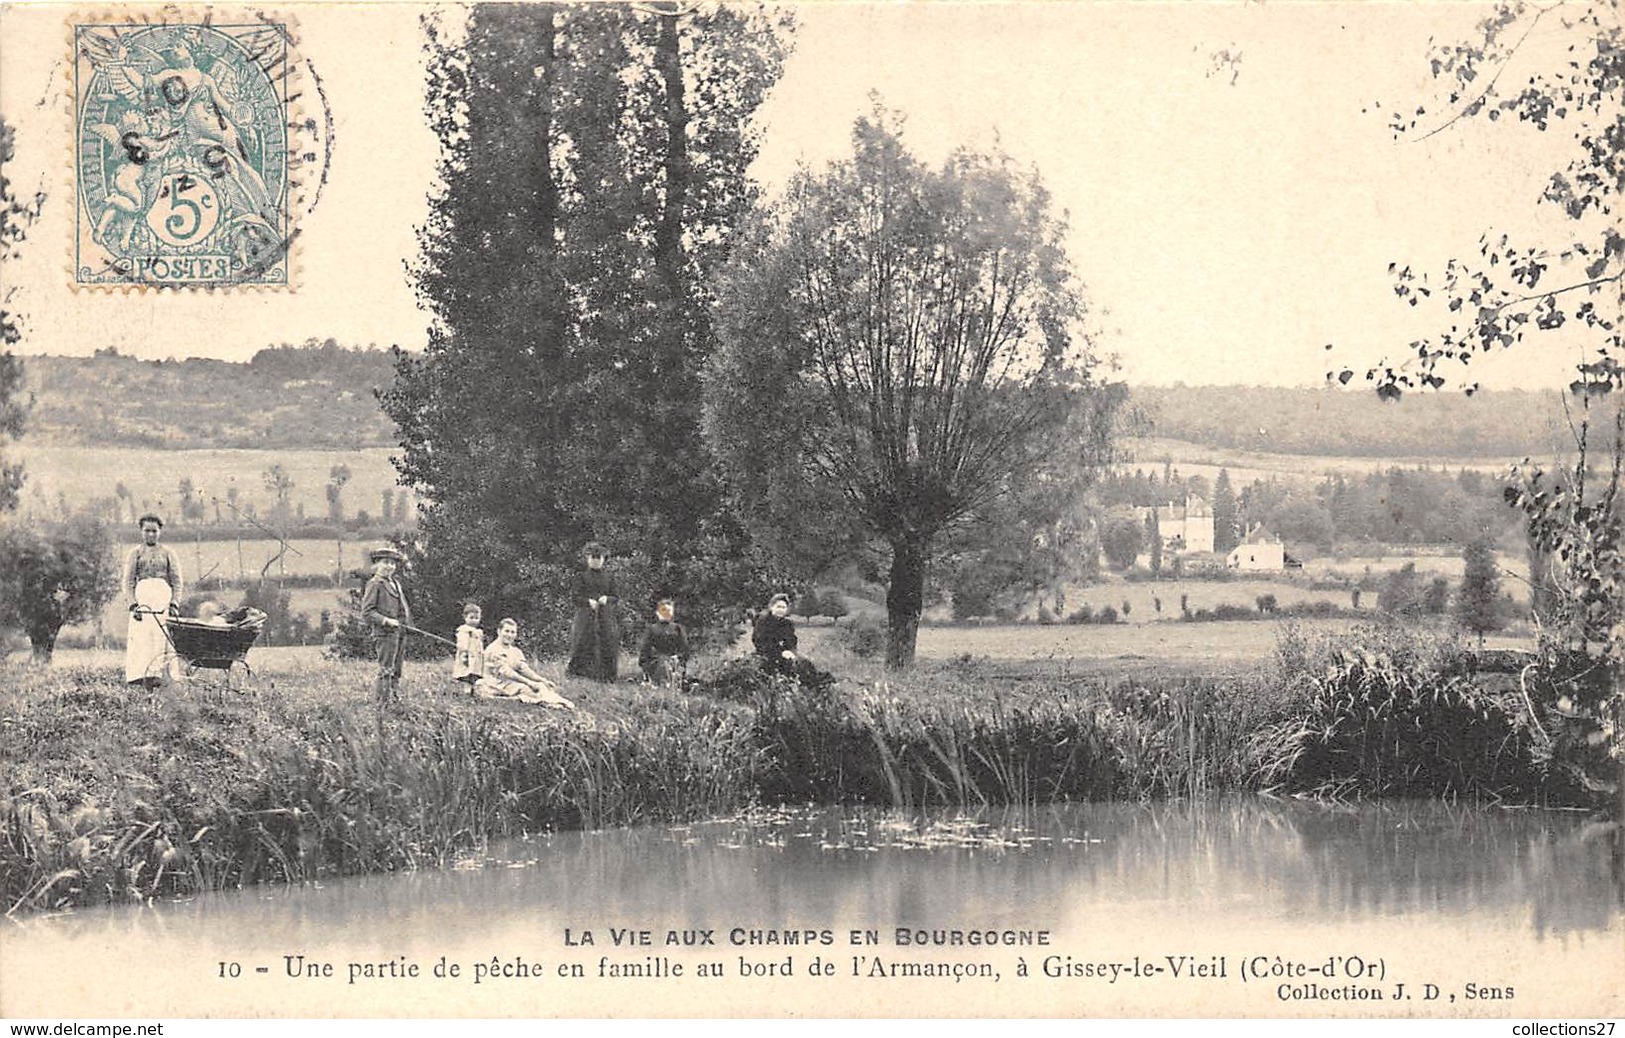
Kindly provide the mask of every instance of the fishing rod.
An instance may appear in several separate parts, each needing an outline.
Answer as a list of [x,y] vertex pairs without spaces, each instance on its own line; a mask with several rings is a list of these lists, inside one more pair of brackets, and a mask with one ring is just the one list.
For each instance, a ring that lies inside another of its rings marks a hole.
[[405,623],[399,623],[399,628],[410,633],[422,636],[452,647],[455,649],[458,643],[452,640]]
[[[421,636],[425,637],[456,649],[458,644],[453,640],[397,620],[398,629]],[[354,608],[349,608],[344,611],[352,617],[359,619],[370,624],[365,615]]]

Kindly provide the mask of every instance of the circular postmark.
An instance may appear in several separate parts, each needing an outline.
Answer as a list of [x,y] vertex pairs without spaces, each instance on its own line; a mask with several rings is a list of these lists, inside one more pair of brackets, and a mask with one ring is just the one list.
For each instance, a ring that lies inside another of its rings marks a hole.
[[244,286],[291,288],[299,220],[318,203],[331,159],[333,121],[313,66],[298,55],[292,23],[261,14],[217,17],[209,10],[191,12],[168,8],[112,20],[73,24],[74,167],[76,204],[75,280],[78,285],[207,288]]

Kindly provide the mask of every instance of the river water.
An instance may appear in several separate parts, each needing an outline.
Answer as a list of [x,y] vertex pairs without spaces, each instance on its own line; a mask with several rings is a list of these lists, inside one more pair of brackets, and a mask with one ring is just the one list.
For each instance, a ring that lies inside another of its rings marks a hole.
[[253,889],[178,903],[91,910],[6,924],[0,955],[0,1008],[9,1016],[527,1016],[796,1015],[1620,1016],[1625,944],[1618,876],[1606,842],[1574,813],[1464,808],[1433,802],[1344,807],[1249,798],[1202,803],[1063,805],[931,816],[830,808],[768,809],[696,825],[551,835],[507,843],[452,869]]

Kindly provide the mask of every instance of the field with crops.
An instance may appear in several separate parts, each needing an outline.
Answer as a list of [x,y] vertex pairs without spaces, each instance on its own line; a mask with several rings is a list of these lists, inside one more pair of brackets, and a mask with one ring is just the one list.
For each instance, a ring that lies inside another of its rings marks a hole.
[[[1228,470],[1232,482],[1286,478],[1292,480],[1315,481],[1335,472],[1351,477],[1396,468],[1417,468],[1453,472],[1468,470],[1489,474],[1502,473],[1522,457],[1452,457],[1435,455],[1410,457],[1367,457],[1260,452],[1218,447],[1174,439],[1147,437],[1126,439],[1121,446],[1126,458],[1118,467],[1131,472],[1136,468],[1158,469],[1167,462],[1185,477],[1200,476],[1214,481],[1221,470]],[[1554,454],[1563,444],[1554,441],[1550,448]]]
[[48,445],[23,439],[8,449],[23,463],[27,474],[21,508],[56,515],[64,502],[70,511],[115,498],[121,483],[129,494],[123,511],[155,510],[171,518],[179,513],[181,480],[191,480],[195,495],[204,504],[204,522],[234,522],[232,506],[268,517],[275,503],[275,493],[265,486],[264,473],[279,464],[292,482],[287,505],[313,519],[328,515],[326,488],[333,467],[345,464],[351,474],[342,494],[347,516],[379,514],[384,493],[396,491],[396,476],[387,447],[344,451],[314,449],[260,450],[168,450]]

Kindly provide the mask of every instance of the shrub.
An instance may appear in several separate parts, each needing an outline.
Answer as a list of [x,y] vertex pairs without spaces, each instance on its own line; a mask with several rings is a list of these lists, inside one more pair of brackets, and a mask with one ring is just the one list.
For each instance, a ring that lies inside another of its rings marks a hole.
[[1421,604],[1423,612],[1430,615],[1441,615],[1445,613],[1449,602],[1449,583],[1444,577],[1435,577],[1423,593]]
[[1394,615],[1413,615],[1421,610],[1422,598],[1415,563],[1407,562],[1399,569],[1389,574],[1383,581],[1378,597],[1378,610]]
[[996,600],[1019,583],[1019,573],[1016,567],[999,559],[973,558],[964,561],[953,571],[949,588],[954,619],[961,619],[996,614]]
[[843,647],[854,656],[865,659],[878,658],[885,650],[887,631],[884,623],[868,615],[861,615],[842,626],[840,640]]
[[1181,620],[1185,622],[1203,622],[1249,620],[1258,620],[1264,615],[1244,607],[1228,604],[1220,604],[1211,609],[1203,608],[1182,613]]
[[827,589],[819,594],[819,601],[824,615],[836,620],[849,615],[850,611],[846,604],[844,596],[837,589]]
[[1107,605],[1102,608],[1095,618],[1095,623],[1106,624],[1113,624],[1118,622],[1118,612],[1114,607]]
[[[570,718],[430,695],[409,696],[383,723],[365,697],[347,700],[314,682],[291,700],[285,688],[265,687],[254,696],[209,702],[185,696],[154,700],[105,675],[58,672],[24,701],[8,701],[2,755],[16,764],[16,783],[0,793],[0,890],[8,907],[43,908],[188,895],[262,881],[296,882],[329,876],[443,865],[488,839],[556,828],[595,828],[716,815],[750,802],[761,757],[744,710],[691,697],[641,691],[614,698],[615,724],[591,726]],[[328,675],[354,675],[355,669],[327,664]]]
[[1029,803],[1110,796],[1117,781],[1116,755],[1097,719],[1096,703],[1068,687],[1039,687],[1015,703],[988,697],[985,686],[967,674],[965,681],[946,676],[925,694],[882,687],[829,696],[794,688],[759,705],[755,728],[770,763],[761,776],[762,795],[773,800],[888,803],[903,809],[939,804],[968,807],[992,803]]
[[1066,619],[1066,623],[1076,625],[1092,623],[1093,618],[1093,610],[1091,606],[1086,603],[1069,614]]
[[1311,602],[1303,602],[1282,608],[1277,611],[1279,615],[1291,617],[1320,618],[1328,618],[1350,614],[1329,600],[1316,600]]
[[1135,563],[1143,543],[1143,530],[1140,523],[1130,518],[1108,523],[1102,534],[1102,550],[1112,568],[1120,571],[1130,569]]
[[1394,625],[1363,627],[1344,638],[1296,650],[1281,672],[1295,695],[1302,720],[1291,771],[1294,786],[1322,795],[1526,797],[1539,791],[1541,782],[1513,708],[1465,676],[1459,649],[1454,642],[1433,640]]
[[761,666],[755,655],[720,659],[703,666],[694,672],[691,690],[694,694],[730,702],[747,703],[755,702],[767,693],[773,679]]
[[1272,593],[1267,593],[1258,596],[1255,601],[1258,611],[1262,614],[1268,614],[1273,613],[1277,610],[1278,604],[1277,597]]

